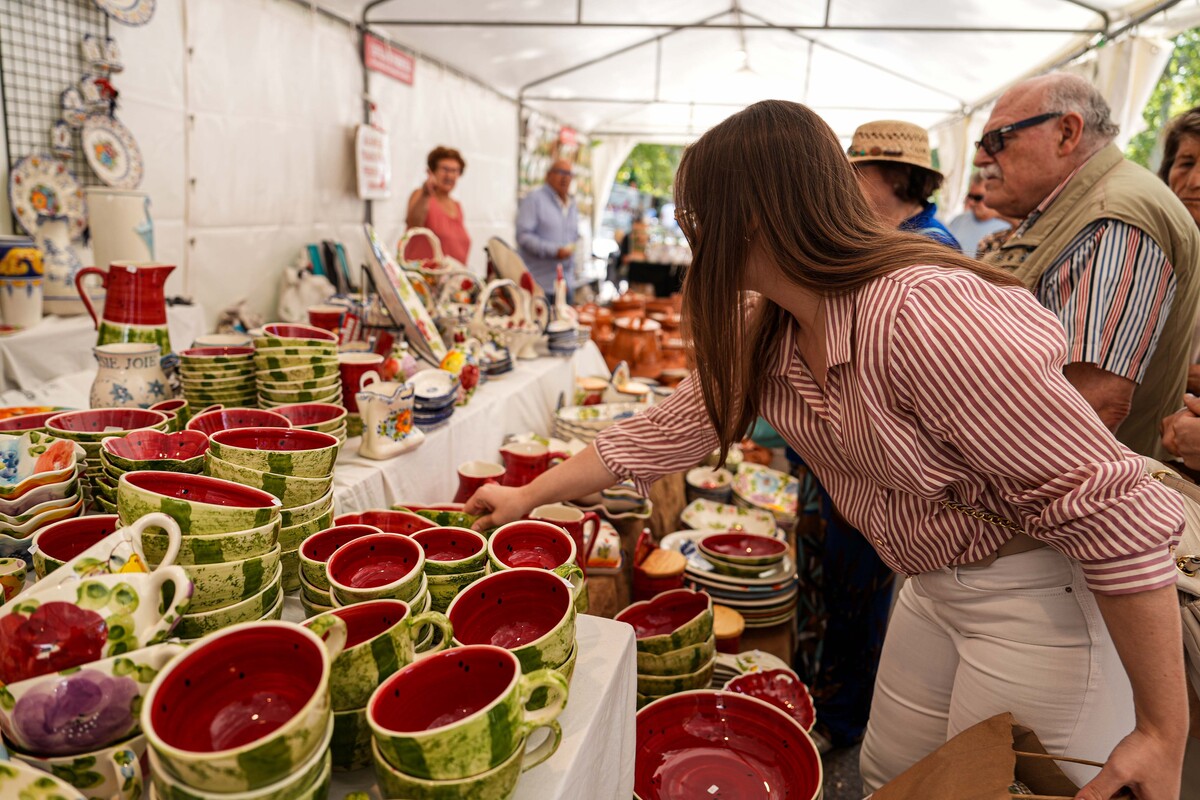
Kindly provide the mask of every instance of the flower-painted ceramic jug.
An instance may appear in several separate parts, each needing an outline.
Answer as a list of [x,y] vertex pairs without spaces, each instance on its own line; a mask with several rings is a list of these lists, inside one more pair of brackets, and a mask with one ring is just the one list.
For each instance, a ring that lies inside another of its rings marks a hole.
[[172,399],[173,394],[161,365],[161,357],[158,345],[153,343],[121,342],[97,345],[93,349],[99,368],[91,389],[89,401],[92,408],[124,407],[147,408],[162,401]]
[[363,427],[362,442],[357,452],[364,457],[379,460],[387,459],[408,451],[420,445],[424,439],[424,434],[413,426],[413,410],[415,387],[410,383],[388,382],[379,381],[377,373],[369,372],[362,377],[362,390],[355,394]]
[[[164,288],[167,278],[174,269],[174,265],[132,262],[113,262],[106,272],[95,267],[85,267],[76,274],[75,284],[81,299],[92,317],[99,332],[97,344],[103,345],[118,342],[136,342],[157,344],[162,354],[167,356],[171,351],[167,324]],[[98,317],[91,301],[83,287],[83,278],[92,274],[99,275],[107,293],[102,316]]]
[[82,314],[85,309],[74,286],[76,275],[84,268],[72,243],[70,221],[66,215],[48,216],[39,215],[36,232],[37,249],[41,251],[44,269],[43,304],[44,313],[65,316]]

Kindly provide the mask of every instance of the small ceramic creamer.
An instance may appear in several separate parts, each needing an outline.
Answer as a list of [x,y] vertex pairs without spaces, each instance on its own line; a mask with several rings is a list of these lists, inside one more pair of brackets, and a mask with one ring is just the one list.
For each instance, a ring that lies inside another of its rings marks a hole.
[[91,389],[89,401],[92,408],[124,407],[146,408],[162,401],[172,399],[172,390],[161,367],[159,346],[154,343],[127,342],[98,345],[93,348],[99,369]]

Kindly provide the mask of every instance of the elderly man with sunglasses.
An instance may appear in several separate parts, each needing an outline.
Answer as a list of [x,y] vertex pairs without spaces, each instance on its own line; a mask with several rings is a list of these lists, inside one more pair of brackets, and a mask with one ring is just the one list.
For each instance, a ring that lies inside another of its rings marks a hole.
[[529,193],[520,201],[516,225],[518,250],[533,278],[548,295],[553,296],[557,269],[561,264],[568,289],[568,300],[576,287],[574,273],[574,250],[579,234],[578,209],[570,190],[574,175],[573,165],[568,159],[558,159],[552,163],[543,186]]
[[1090,84],[1076,76],[1058,73],[1027,80],[1009,90],[997,102],[978,145],[974,163],[983,177],[987,204],[1004,216],[1022,220],[1000,248],[984,256],[988,262],[1011,269],[1062,322],[1069,346],[1065,375],[1122,443],[1144,456],[1166,457],[1159,440],[1159,421],[1177,409],[1185,390],[1190,343],[1200,297],[1200,233],[1182,203],[1150,172],[1126,160],[1113,142],[1118,131],[1106,102]]

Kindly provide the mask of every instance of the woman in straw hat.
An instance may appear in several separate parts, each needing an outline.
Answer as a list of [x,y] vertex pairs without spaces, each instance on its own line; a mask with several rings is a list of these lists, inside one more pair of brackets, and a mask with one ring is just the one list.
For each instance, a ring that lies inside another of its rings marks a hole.
[[793,102],[767,101],[754,104],[710,130],[685,151],[676,180],[677,214],[694,256],[683,287],[684,312],[698,367],[666,401],[606,429],[591,446],[522,488],[483,486],[465,507],[482,528],[521,518],[538,504],[581,497],[631,476],[641,485],[697,464],[716,447],[725,453],[761,414],[798,452],[891,568],[907,574],[888,632],[862,757],[864,781],[871,792],[951,737],[981,720],[1006,711],[1037,732],[1050,752],[1107,762],[1103,770],[1067,763],[1084,800],[1109,800],[1126,784],[1143,800],[1177,800],[1187,724],[1180,625],[1170,544],[1183,526],[1179,498],[1145,474],[1141,459],[1120,445],[1062,374],[1067,349],[1060,323],[1011,277],[922,237],[884,226],[871,211],[833,131],[811,110]]

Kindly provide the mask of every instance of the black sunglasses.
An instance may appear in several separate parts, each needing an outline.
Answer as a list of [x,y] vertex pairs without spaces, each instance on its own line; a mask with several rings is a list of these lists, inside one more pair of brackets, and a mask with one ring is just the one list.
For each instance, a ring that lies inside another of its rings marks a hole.
[[981,202],[985,199],[983,194],[968,194],[967,197],[970,200],[974,202]]
[[1019,130],[1035,126],[1055,118],[1063,116],[1065,112],[1048,112],[988,131],[983,134],[980,140],[975,143],[976,148],[982,148],[989,156],[993,156],[1003,150],[1005,145],[1004,137]]

